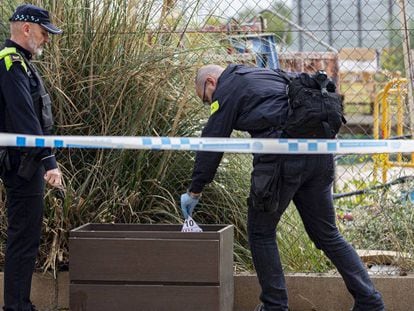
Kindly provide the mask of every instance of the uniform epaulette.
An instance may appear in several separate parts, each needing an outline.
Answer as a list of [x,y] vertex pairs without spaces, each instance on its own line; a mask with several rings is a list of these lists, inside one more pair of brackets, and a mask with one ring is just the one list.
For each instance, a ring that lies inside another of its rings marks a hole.
[[20,62],[21,64],[24,68],[27,73],[27,66],[22,56],[17,52],[16,48],[4,48],[4,49],[0,51],[0,60],[4,59],[7,72],[8,71],[9,71],[14,62]]
[[24,62],[23,57],[21,55],[17,54],[10,54],[11,61],[14,62]]

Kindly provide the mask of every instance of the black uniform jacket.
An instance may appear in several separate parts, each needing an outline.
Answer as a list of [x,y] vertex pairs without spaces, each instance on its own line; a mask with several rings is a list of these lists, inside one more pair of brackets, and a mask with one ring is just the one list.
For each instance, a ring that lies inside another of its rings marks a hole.
[[[30,78],[20,61],[13,62],[13,64],[8,71],[5,66],[5,62],[3,59],[0,63],[0,132],[39,135],[48,135],[42,129],[41,122],[36,112],[31,94],[37,90],[38,84],[34,77]],[[39,148],[34,152],[34,156],[41,161],[46,170],[56,168],[57,164],[54,156],[50,148]],[[20,54],[25,56],[29,61],[32,56],[30,52],[26,50],[16,43],[10,40],[6,40],[4,47],[15,47]]]
[[[286,93],[287,82],[276,70],[248,67],[241,65],[229,65],[218,79],[218,83],[212,99],[212,113],[202,132],[202,137],[229,137],[234,129],[249,132],[252,137],[267,137],[271,133],[281,128],[286,118],[288,99]],[[212,181],[224,153],[208,152],[197,152],[192,178],[192,183],[188,191],[197,193],[201,192],[204,186]]]

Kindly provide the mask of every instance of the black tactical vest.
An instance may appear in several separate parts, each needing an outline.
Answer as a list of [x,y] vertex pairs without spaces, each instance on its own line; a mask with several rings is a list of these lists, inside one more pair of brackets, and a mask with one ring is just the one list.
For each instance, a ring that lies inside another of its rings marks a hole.
[[29,77],[29,80],[31,95],[36,113],[41,124],[43,132],[47,135],[50,134],[54,124],[53,119],[51,107],[51,100],[49,95],[46,91],[44,86],[43,81],[34,65],[28,61],[25,57],[23,57],[28,68],[27,72]]

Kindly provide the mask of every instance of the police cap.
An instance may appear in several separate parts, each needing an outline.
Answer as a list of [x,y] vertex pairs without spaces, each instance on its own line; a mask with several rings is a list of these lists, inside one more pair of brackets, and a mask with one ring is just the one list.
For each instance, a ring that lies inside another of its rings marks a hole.
[[63,31],[51,23],[49,16],[49,12],[46,10],[31,4],[24,4],[19,6],[18,6],[9,21],[13,22],[14,21],[20,21],[27,22],[36,23],[40,25],[50,33],[53,34],[59,34],[63,33]]

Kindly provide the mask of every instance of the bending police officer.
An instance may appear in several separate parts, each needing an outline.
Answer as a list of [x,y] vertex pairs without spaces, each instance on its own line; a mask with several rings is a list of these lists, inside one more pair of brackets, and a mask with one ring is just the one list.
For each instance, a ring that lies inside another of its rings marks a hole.
[[[45,181],[55,187],[61,187],[61,173],[50,148],[9,148],[2,150],[1,176],[5,186],[7,195],[7,215],[8,219],[7,240],[4,273],[4,310],[11,311],[21,311],[36,310],[30,300],[31,281],[39,246],[44,203],[43,199]],[[40,135],[46,135],[50,134],[53,124],[50,98],[46,91],[42,80],[35,67],[31,62],[32,57],[41,55],[45,44],[49,42],[49,34],[59,34],[63,32],[51,23],[48,11],[30,4],[18,6],[10,19],[11,37],[5,42],[3,47],[0,51],[0,132]]]
[[[262,291],[260,296],[261,304],[255,309],[264,311],[288,310],[288,299],[285,281],[276,241],[276,227],[289,204],[293,200],[309,236],[316,246],[323,251],[336,267],[342,276],[347,288],[355,300],[353,311],[383,311],[384,307],[381,295],[374,287],[363,264],[355,251],[343,238],[336,227],[336,220],[331,191],[334,174],[334,163],[332,155],[288,155],[254,154],[250,193],[248,201],[248,236],[254,264]],[[234,129],[248,132],[253,138],[281,138],[283,124],[287,117],[287,109],[286,80],[280,72],[262,68],[252,68],[240,65],[229,65],[226,69],[216,65],[208,65],[199,69],[195,80],[196,93],[203,102],[211,105],[211,114],[202,132],[202,137],[229,137]],[[224,153],[204,152],[197,152],[192,177],[192,182],[187,192],[181,196],[181,207],[185,217],[191,214],[198,202],[204,186],[212,181]]]

